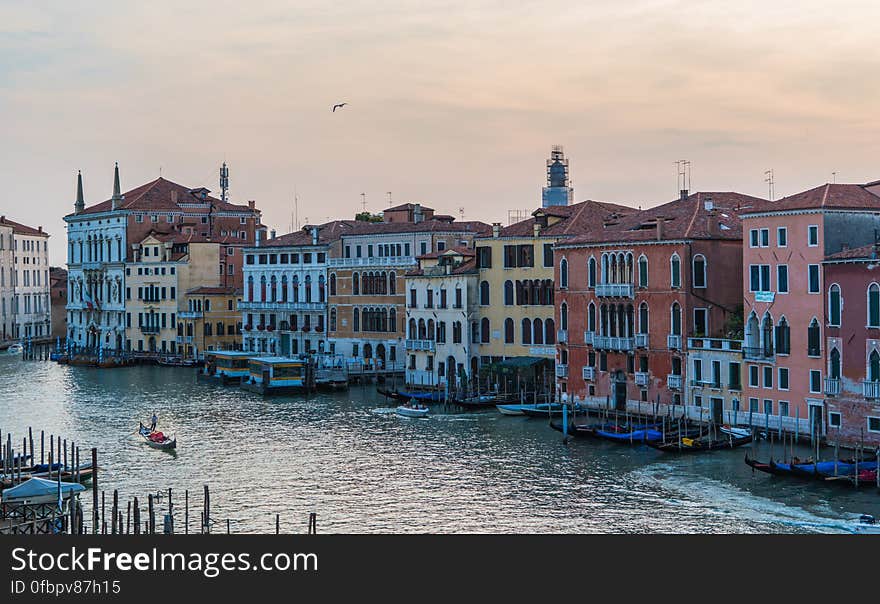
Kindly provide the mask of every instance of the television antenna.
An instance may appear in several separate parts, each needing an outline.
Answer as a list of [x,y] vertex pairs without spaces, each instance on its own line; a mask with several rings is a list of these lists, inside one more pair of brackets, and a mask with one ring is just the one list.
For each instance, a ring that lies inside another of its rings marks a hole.
[[360,195],[362,198],[362,205],[363,211],[366,211],[366,195],[363,191]]
[[677,170],[677,184],[679,193],[682,191],[689,191],[691,187],[691,164],[690,160],[682,159],[674,162]]
[[772,168],[764,172],[765,176],[765,182],[768,183],[768,190],[769,198],[771,201],[774,200],[775,188],[774,172]]
[[388,197],[388,204],[390,208],[392,204],[392,193],[393,192],[389,191],[385,193]]

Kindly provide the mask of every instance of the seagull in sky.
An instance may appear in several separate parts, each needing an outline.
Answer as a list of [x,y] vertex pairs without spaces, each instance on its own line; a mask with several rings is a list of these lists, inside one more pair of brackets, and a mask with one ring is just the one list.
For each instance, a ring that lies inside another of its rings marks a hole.
[[335,112],[337,108],[341,108],[348,104],[347,102],[343,102],[338,104],[333,105],[332,110],[330,111]]

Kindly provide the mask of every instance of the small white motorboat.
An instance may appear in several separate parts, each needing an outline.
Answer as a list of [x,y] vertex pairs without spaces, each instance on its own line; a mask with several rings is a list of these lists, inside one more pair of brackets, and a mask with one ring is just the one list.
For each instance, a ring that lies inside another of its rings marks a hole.
[[880,525],[872,515],[866,514],[862,514],[859,519],[859,522],[854,526],[853,531],[856,534],[880,534]]
[[726,424],[721,426],[720,426],[719,430],[724,434],[729,435],[735,438],[742,438],[752,435],[751,430],[744,428],[737,428]]
[[429,408],[426,406],[418,403],[414,401],[410,401],[409,403],[397,407],[395,412],[399,415],[405,417],[417,418],[426,417],[429,412]]
[[23,350],[23,348],[21,344],[16,343],[9,346],[6,352],[11,355],[14,354],[21,354]]
[[526,405],[520,404],[499,404],[495,406],[501,414],[511,416],[520,416],[524,415],[523,408]]

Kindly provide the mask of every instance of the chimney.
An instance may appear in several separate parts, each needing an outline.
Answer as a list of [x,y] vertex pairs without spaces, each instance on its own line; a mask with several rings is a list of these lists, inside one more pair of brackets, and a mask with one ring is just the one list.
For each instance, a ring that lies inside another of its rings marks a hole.
[[659,241],[663,240],[664,234],[664,224],[665,218],[662,216],[656,216],[656,232],[657,240]]
[[534,224],[533,225],[533,235],[535,238],[539,237],[541,230],[541,226],[537,220],[536,220]]
[[312,227],[311,231],[312,239],[312,244],[317,246],[318,242],[318,228],[316,227]]
[[495,221],[492,225],[493,238],[497,238],[501,235],[500,234],[501,223]]
[[689,195],[688,189],[681,189],[680,192],[680,200],[683,201],[687,199]]
[[249,199],[248,204],[249,209],[255,209],[255,200],[250,200]]
[[42,233],[43,232],[43,228],[42,226],[38,226],[38,232]]
[[419,223],[423,221],[423,214],[422,209],[420,203],[415,203],[413,211],[413,223]]
[[276,230],[274,229],[273,228],[270,232],[270,239],[275,239],[276,237]]
[[[710,236],[715,236],[719,235],[718,220],[715,209],[707,206],[707,230]],[[707,203],[708,204],[712,203],[710,199]]]
[[175,189],[171,191],[171,201],[174,205],[178,203],[178,191]]

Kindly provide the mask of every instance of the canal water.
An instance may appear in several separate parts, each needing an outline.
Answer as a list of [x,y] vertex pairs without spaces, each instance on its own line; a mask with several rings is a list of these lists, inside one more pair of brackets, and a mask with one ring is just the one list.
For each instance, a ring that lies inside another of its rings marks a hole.
[[[101,371],[0,355],[0,429],[21,441],[30,425],[37,431],[37,448],[40,428],[99,450],[102,490],[119,489],[121,501],[172,487],[180,530],[184,489],[189,489],[192,504],[191,527],[197,524],[203,483],[211,487],[212,516],[236,532],[273,532],[276,513],[280,514],[282,532],[306,532],[309,511],[316,511],[319,532],[346,533],[608,533],[842,532],[865,511],[880,517],[880,494],[792,482],[753,472],[743,462],[745,449],[684,457],[666,455],[644,447],[631,447],[580,439],[563,446],[560,435],[541,420],[502,416],[494,411],[437,413],[426,419],[400,419],[370,385],[333,393],[271,398],[196,382],[194,370],[145,366]],[[149,448],[132,432],[156,410],[161,429],[178,437],[176,455]],[[753,454],[766,459],[770,446],[763,442]]]

